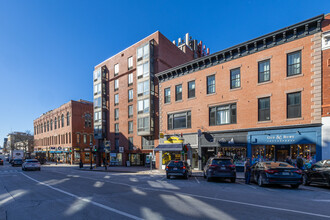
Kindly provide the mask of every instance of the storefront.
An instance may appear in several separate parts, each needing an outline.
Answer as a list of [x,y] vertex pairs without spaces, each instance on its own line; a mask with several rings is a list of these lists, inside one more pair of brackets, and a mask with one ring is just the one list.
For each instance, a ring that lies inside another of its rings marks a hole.
[[200,152],[201,158],[200,165],[200,169],[203,169],[206,163],[209,158],[214,156],[223,157],[227,157],[232,158],[236,166],[238,171],[242,171],[247,155],[247,132],[225,133],[215,132],[211,133],[207,132],[203,132],[200,137]]
[[168,144],[161,144],[157,146],[154,150],[154,152],[159,152],[160,159],[159,162],[160,168],[164,170],[169,161],[174,160],[184,160],[183,148],[183,144],[181,143],[172,143]]
[[123,157],[122,153],[110,153],[110,166],[122,166],[122,155]]
[[321,139],[321,127],[310,127],[308,128],[285,129],[277,130],[266,130],[260,131],[248,132],[248,157],[251,157],[253,161],[285,161],[289,155],[294,162],[298,156],[302,157],[305,161],[309,161],[314,162],[321,160],[322,156]]

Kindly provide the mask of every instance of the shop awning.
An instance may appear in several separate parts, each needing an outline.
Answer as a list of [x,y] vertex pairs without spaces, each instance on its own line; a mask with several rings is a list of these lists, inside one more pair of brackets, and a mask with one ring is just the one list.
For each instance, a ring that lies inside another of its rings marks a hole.
[[49,151],[49,153],[55,153],[55,151]]
[[183,147],[182,143],[180,144],[161,144],[157,146],[154,150],[155,151],[182,151],[182,145]]

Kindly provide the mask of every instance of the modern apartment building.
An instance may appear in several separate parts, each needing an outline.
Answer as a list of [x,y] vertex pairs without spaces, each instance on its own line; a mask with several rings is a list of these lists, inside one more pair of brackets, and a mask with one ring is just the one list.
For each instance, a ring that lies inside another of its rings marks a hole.
[[88,101],[83,100],[75,101],[71,100],[58,108],[54,109],[43,114],[38,118],[34,120],[34,149],[35,153],[45,153],[47,160],[52,161],[59,160],[60,162],[71,163],[77,163],[81,160],[85,163],[89,163],[92,158],[91,146],[94,144],[93,131],[93,103]]
[[[159,143],[164,143],[167,139],[178,137],[183,139],[183,143],[186,147],[185,157],[194,169],[201,169],[209,158],[215,155],[233,157],[239,170],[244,163],[246,157],[263,160],[284,160],[288,155],[295,159],[300,156],[308,160],[319,160],[325,157],[329,158],[329,140],[324,140],[328,145],[322,147],[321,141],[322,123],[327,125],[329,130],[329,106],[330,102],[329,77],[329,26],[329,16],[321,15],[259,37],[229,48],[166,70],[156,74],[159,81],[159,130],[162,137]],[[174,143],[171,150],[168,145],[166,150],[160,152],[159,166],[164,167],[169,159],[180,157],[183,148]],[[323,62],[323,85],[322,89],[322,60]],[[321,45],[322,35],[325,46]]]
[[106,159],[110,164],[121,165],[125,165],[127,160],[132,165],[143,165],[149,161],[148,155],[153,152],[153,148],[158,144],[158,137],[159,129],[158,118],[159,114],[158,109],[158,84],[154,76],[157,73],[194,59],[203,55],[201,44],[197,44],[197,41],[191,39],[186,34],[186,41],[179,39],[178,45],[169,41],[164,35],[158,31],[95,66],[93,81],[94,85],[94,134],[98,148],[98,156],[101,160]]

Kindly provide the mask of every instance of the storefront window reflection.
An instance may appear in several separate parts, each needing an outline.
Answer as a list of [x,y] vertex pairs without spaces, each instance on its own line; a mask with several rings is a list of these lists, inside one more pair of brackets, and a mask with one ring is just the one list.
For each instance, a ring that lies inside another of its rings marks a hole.
[[255,161],[271,161],[275,159],[275,146],[273,145],[259,145],[257,146],[253,146],[252,149],[252,160]]
[[169,161],[174,160],[181,160],[181,156],[180,152],[164,152],[162,155],[162,165],[167,165]]

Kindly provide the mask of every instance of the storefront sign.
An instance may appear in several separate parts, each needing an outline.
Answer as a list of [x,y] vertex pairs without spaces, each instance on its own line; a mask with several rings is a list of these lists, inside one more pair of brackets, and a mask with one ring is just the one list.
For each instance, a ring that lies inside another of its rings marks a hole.
[[116,153],[110,153],[110,157],[116,157]]
[[62,147],[57,147],[57,150],[60,150],[58,151],[62,150]]
[[50,147],[51,150],[56,150],[56,147]]
[[178,138],[179,137],[173,137],[175,136],[168,138],[168,140],[163,142],[166,143],[171,144],[174,143],[183,143],[183,140]]
[[80,151],[80,148],[74,148],[75,151]]
[[90,148],[84,148],[84,151],[90,151]]

